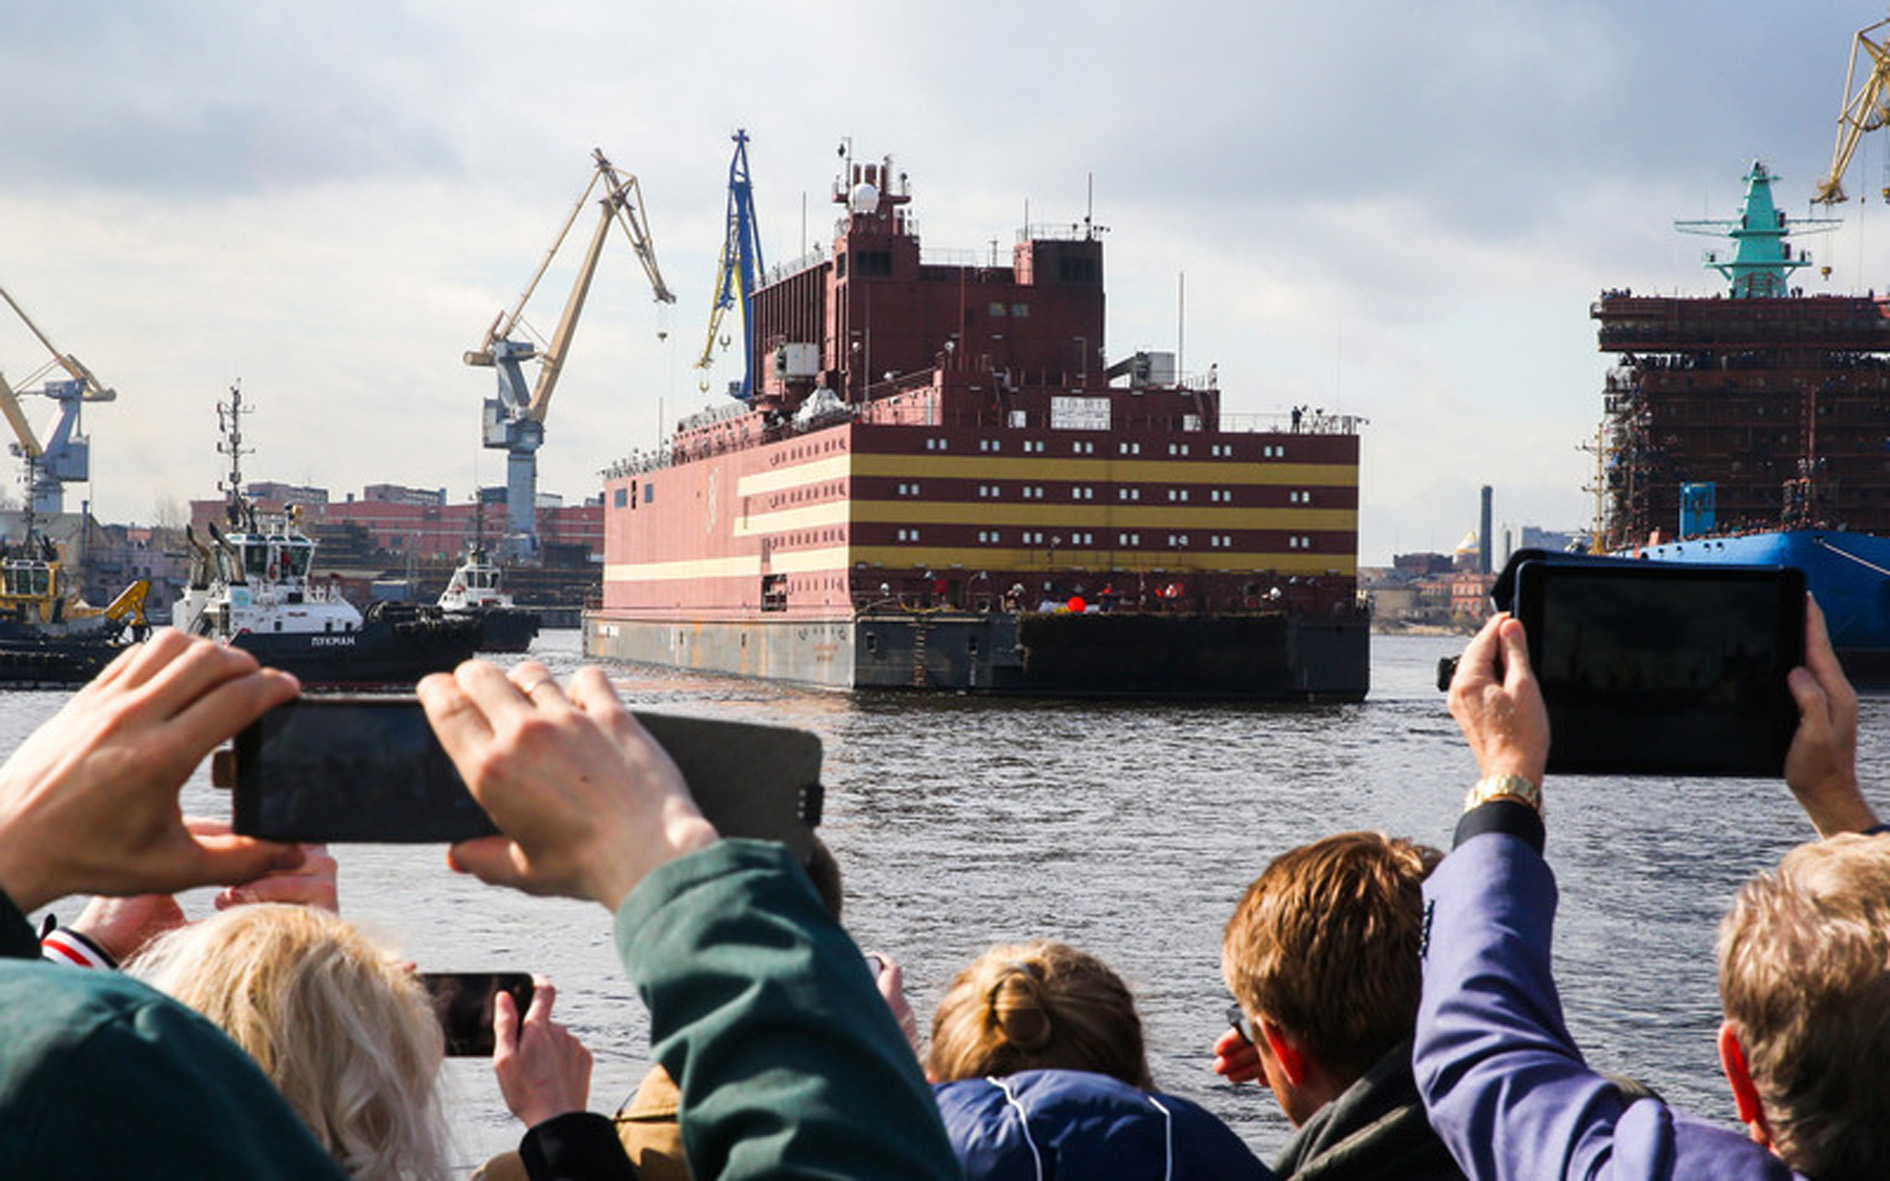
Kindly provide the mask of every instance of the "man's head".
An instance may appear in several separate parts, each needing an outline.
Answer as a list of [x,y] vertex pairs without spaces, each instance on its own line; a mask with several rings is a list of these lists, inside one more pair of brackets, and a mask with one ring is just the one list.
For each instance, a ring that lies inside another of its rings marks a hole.
[[1721,1053],[1744,1121],[1795,1171],[1829,1181],[1879,1175],[1890,1154],[1890,1088],[1884,1085],[1885,1064],[1890,1062],[1890,838],[1846,835],[1798,847],[1776,869],[1745,884],[1721,926],[1718,947],[1720,993],[1727,1021],[1721,1036]]
[[1376,833],[1356,832],[1333,836],[1290,851],[1276,858],[1247,890],[1224,932],[1222,964],[1226,984],[1254,1024],[1269,1083],[1289,1117],[1298,1124],[1414,1031],[1421,985],[1422,882],[1442,857],[1436,850]]

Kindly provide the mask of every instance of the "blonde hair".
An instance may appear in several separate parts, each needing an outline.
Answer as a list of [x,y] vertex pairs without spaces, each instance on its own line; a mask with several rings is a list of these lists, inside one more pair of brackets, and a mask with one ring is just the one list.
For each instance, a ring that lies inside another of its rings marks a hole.
[[1722,1006],[1733,1026],[1761,1100],[1777,1154],[1797,1172],[1827,1181],[1880,1176],[1890,1153],[1890,1087],[1884,1083],[1885,1064],[1890,1062],[1890,837],[1846,834],[1792,849],[1775,870],[1745,883],[1719,929],[1718,960]]
[[1224,930],[1222,970],[1229,989],[1248,1014],[1263,1018],[1303,1044],[1324,1067],[1353,1080],[1414,1032],[1421,988],[1420,937],[1423,910],[1422,883],[1442,857],[1437,850],[1374,832],[1351,832],[1330,837],[1280,854],[1249,887]]
[[209,1018],[253,1057],[345,1172],[360,1181],[404,1181],[447,1176],[446,1134],[435,1091],[444,1039],[419,981],[345,921],[327,911],[303,906],[260,904],[235,907],[161,937],[128,970]]
[[1059,942],[1038,941],[992,948],[957,975],[934,1015],[927,1067],[929,1075],[939,1083],[984,1076],[1001,1076],[1032,1069],[1073,1069],[1109,1075],[1138,1088],[1152,1089],[1141,1024],[1129,988],[1103,961]]

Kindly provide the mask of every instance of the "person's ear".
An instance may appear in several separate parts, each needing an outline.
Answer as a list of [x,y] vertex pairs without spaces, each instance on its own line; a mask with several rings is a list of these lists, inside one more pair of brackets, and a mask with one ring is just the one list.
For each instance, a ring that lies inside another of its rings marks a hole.
[[1264,1020],[1259,1023],[1258,1031],[1266,1043],[1271,1055],[1279,1064],[1289,1083],[1296,1087],[1303,1086],[1306,1080],[1306,1062],[1300,1048],[1277,1026]]
[[1732,1092],[1738,1117],[1748,1127],[1752,1140],[1769,1148],[1772,1143],[1768,1120],[1733,1023],[1729,1020],[1722,1022],[1717,1039],[1720,1061]]

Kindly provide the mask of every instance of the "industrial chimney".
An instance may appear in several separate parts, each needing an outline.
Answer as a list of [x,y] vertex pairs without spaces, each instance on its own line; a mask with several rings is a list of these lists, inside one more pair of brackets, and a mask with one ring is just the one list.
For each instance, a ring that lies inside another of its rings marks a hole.
[[1492,574],[1493,527],[1492,522],[1492,486],[1484,485],[1481,489],[1481,507],[1480,511],[1478,573],[1485,575]]

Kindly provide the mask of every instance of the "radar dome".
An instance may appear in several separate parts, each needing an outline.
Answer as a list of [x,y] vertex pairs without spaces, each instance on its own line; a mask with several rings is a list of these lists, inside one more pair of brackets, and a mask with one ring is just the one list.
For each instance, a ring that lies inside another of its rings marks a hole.
[[850,212],[857,214],[872,214],[877,211],[880,195],[877,187],[868,182],[860,182],[851,191],[848,204]]

